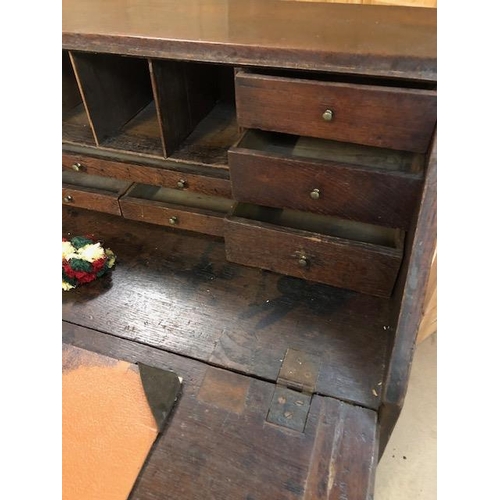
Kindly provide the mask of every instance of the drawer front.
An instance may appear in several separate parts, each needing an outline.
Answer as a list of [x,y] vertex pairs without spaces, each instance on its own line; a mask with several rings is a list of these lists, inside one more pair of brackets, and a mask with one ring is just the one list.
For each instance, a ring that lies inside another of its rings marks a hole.
[[186,173],[159,167],[129,163],[103,159],[85,155],[65,153],[61,156],[63,168],[82,171],[90,174],[106,176],[141,183],[193,191],[209,195],[231,198],[231,188],[229,179],[216,178],[198,174]]
[[63,185],[62,192],[62,203],[65,205],[97,211],[117,215],[121,215],[121,209],[118,201],[119,197],[119,194],[101,192],[78,186]]
[[243,219],[228,217],[225,222],[225,239],[226,257],[230,261],[279,273],[382,297],[390,297],[401,262],[402,251],[334,238],[323,237],[318,234],[272,227],[256,222],[250,222]]
[[422,153],[427,151],[436,123],[436,91],[336,83],[259,75],[241,72],[235,76],[236,100],[239,126],[293,134]]
[[405,229],[409,227],[420,194],[422,183],[421,176],[380,170],[371,170],[316,160],[304,160],[269,154],[242,148],[234,148],[229,151],[229,160],[233,197],[238,201],[279,208],[283,207],[329,215],[336,215],[343,218],[391,227]]
[[152,201],[125,196],[120,199],[121,210],[124,218],[191,231],[217,236],[223,236],[223,222],[224,214],[198,209],[193,209]]

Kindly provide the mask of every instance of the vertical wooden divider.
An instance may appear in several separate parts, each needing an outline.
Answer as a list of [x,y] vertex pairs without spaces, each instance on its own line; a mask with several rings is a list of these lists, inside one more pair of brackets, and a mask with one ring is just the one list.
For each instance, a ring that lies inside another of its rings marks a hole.
[[72,51],[68,51],[69,56],[78,87],[83,103],[85,111],[96,146],[100,145],[99,144],[92,118],[89,111],[87,103],[85,98],[85,94],[83,91],[81,81],[79,77],[78,69],[75,63]]
[[157,118],[158,124],[160,132],[163,154],[164,158],[168,156],[166,143],[165,136],[165,131],[163,125],[162,118],[160,110],[160,102],[158,92],[157,84],[154,72],[153,61],[148,57],[148,65],[151,82],[152,89]]

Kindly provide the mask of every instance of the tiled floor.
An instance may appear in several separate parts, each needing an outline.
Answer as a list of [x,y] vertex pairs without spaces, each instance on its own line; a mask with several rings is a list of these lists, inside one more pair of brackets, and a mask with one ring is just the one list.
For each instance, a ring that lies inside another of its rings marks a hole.
[[437,409],[436,405],[437,385],[437,334],[433,334],[417,346],[415,354],[410,378],[410,382],[402,413],[380,462],[377,471],[375,490],[375,500],[435,500],[437,496],[436,460],[437,446]]

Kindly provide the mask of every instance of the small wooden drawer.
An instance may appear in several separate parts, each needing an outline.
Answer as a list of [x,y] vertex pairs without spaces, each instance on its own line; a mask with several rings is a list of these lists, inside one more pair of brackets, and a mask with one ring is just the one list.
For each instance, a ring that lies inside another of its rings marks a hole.
[[423,153],[427,151],[436,123],[436,92],[432,90],[413,89],[344,83],[307,79],[255,74],[242,71],[235,76],[237,118],[240,126],[278,132],[342,141],[379,147]]
[[135,184],[120,200],[121,210],[125,218],[161,225],[218,236],[223,236],[223,219],[231,210],[234,201],[228,199],[212,197],[196,193],[184,192],[178,190],[142,184]]
[[113,177],[138,183],[156,185],[186,191],[191,191],[213,196],[231,198],[231,187],[229,179],[221,176],[227,176],[227,173],[220,173],[220,177],[210,176],[198,173],[176,170],[153,164],[148,164],[146,158],[140,163],[124,162],[81,154],[71,153],[63,153],[62,158],[63,169],[80,171],[95,175],[101,175]]
[[407,229],[418,201],[423,181],[423,155],[312,138],[300,137],[254,130],[249,130],[237,144],[228,152],[233,196],[238,201],[279,208],[290,208],[329,215],[391,227]]
[[273,271],[279,273],[382,297],[390,296],[399,270],[403,253],[404,231],[386,228],[357,222],[347,221],[337,218],[289,210],[283,210],[239,203],[226,219],[225,244],[226,256],[229,261]]
[[105,177],[90,175],[76,172],[62,171],[62,200],[63,204],[117,215],[121,215],[120,205],[118,201],[121,195],[123,195],[132,183]]

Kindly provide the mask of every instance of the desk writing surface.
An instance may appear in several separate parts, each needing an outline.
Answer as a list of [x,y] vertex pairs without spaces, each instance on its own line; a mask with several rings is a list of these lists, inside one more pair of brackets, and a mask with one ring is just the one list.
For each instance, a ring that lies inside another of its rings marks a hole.
[[436,9],[285,1],[279,0],[132,0],[63,0],[62,6],[63,48],[75,50],[91,50],[149,57],[163,57],[240,65],[262,66],[336,72],[385,77],[394,77],[435,82],[437,70],[436,56],[437,46]]

